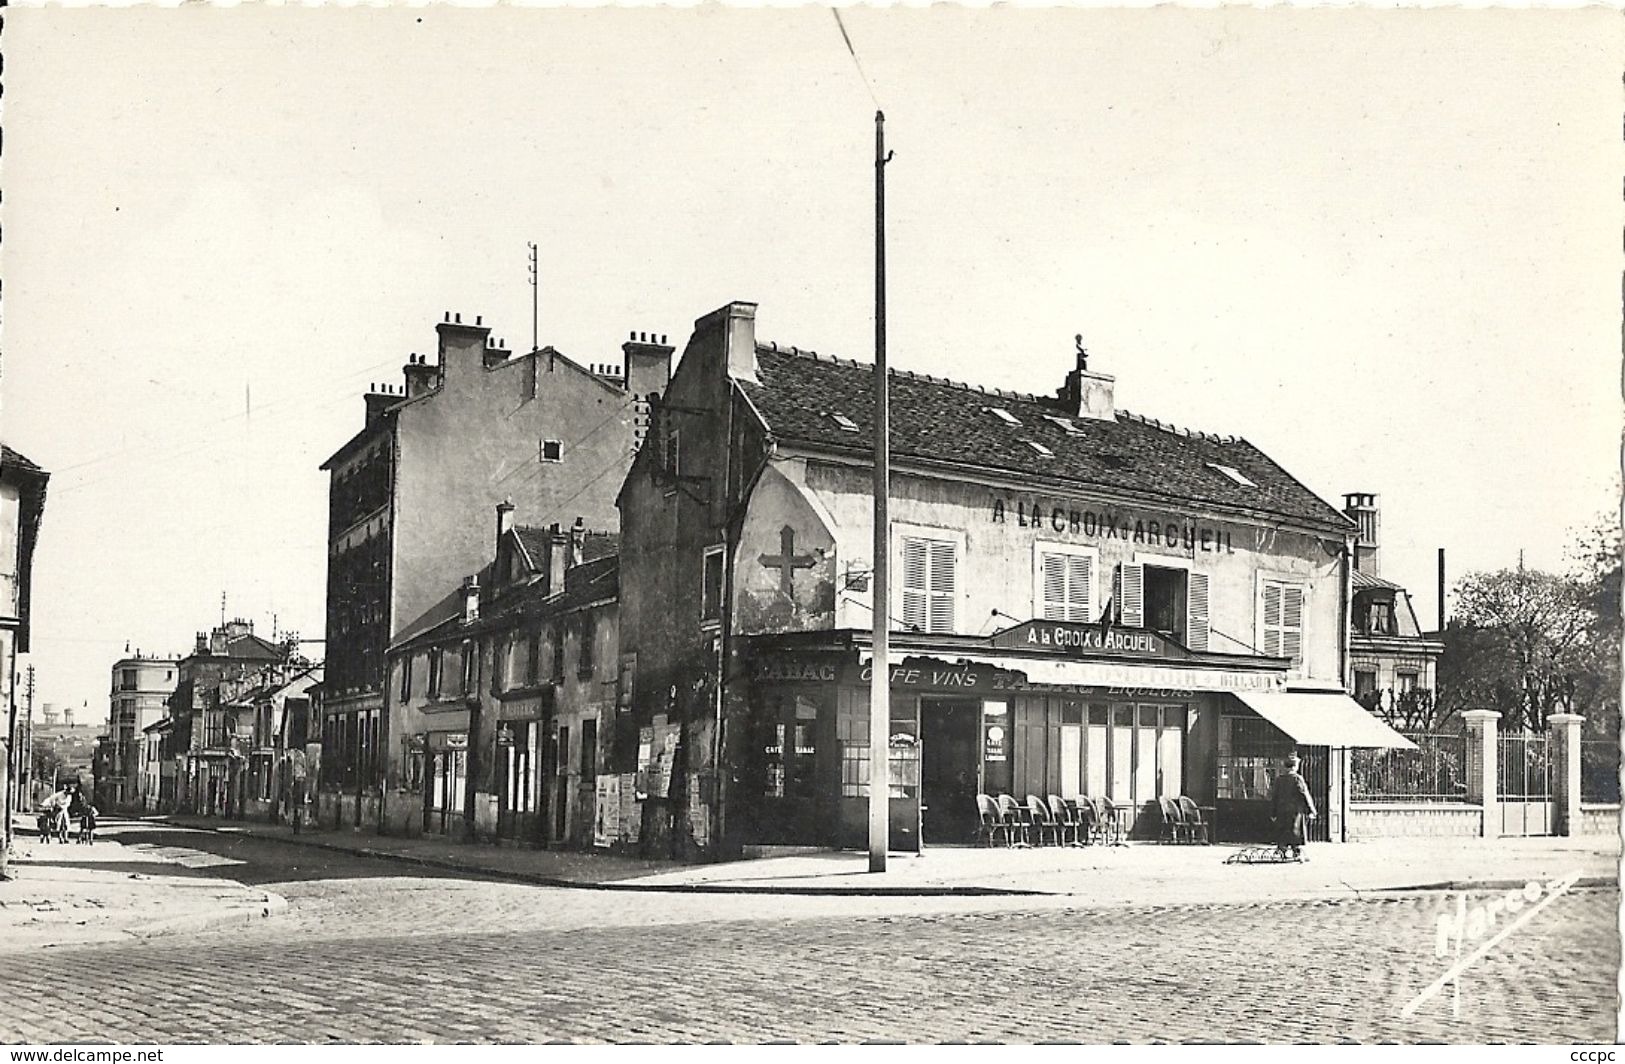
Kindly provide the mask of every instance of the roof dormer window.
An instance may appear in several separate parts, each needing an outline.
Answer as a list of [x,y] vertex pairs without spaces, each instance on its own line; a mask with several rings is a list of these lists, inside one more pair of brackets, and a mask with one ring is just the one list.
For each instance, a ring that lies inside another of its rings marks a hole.
[[1084,434],[1082,428],[1068,418],[1045,414],[1043,418],[1057,426],[1070,435],[1076,436]]
[[1054,452],[1049,448],[1042,444],[1031,440],[1025,440],[1024,442],[1038,454],[1043,457],[1049,458],[1054,456]]
[[1021,421],[1005,409],[997,407],[984,407],[983,411],[992,415],[1008,425],[1018,427],[1022,425]]
[[837,412],[831,412],[828,415],[842,431],[857,433],[859,429],[857,424],[849,418],[842,414]]
[[1218,463],[1207,462],[1208,467],[1224,475],[1238,485],[1256,488],[1258,485],[1234,467]]

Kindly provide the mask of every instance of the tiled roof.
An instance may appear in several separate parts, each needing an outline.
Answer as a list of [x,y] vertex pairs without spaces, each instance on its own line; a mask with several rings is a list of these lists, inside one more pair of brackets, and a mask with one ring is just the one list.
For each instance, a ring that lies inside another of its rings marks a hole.
[[463,626],[460,612],[445,618],[424,630],[391,646],[391,653],[467,637],[475,632],[495,630],[530,621],[543,620],[566,614],[600,601],[618,598],[619,554],[608,554],[570,569],[566,574],[566,587],[562,594],[548,595],[543,577],[537,577],[507,589],[492,602],[482,603],[480,616],[472,625]]
[[[1111,421],[1067,416],[1054,400],[1027,394],[981,389],[943,379],[892,370],[890,386],[892,454],[897,457],[944,461],[995,472],[1014,472],[1085,488],[1094,487],[1177,503],[1185,500],[1276,515],[1342,531],[1352,526],[1348,519],[1245,440],[1183,430],[1119,410]],[[759,384],[739,382],[777,439],[857,454],[868,453],[872,434],[873,365],[836,359],[774,344],[757,345]],[[1253,484],[1241,484],[1216,466],[1228,466]],[[1005,410],[1019,425],[989,412],[989,407]],[[855,426],[855,432],[840,425],[836,413]]]
[[[582,553],[583,562],[617,554],[619,549],[619,533],[588,531],[584,537]],[[532,563],[540,567],[545,562],[549,529],[515,525],[514,531],[521,541]]]
[[1393,590],[1403,590],[1403,586],[1357,569],[1352,572],[1352,584],[1355,589],[1379,588]]
[[545,565],[549,529],[515,525],[514,532],[521,542],[532,564],[539,567]]
[[224,656],[229,658],[279,660],[283,655],[281,648],[275,644],[253,634],[247,634],[227,642]]
[[0,443],[0,465],[19,468],[26,471],[40,473],[45,472],[42,468],[32,461],[6,445]]

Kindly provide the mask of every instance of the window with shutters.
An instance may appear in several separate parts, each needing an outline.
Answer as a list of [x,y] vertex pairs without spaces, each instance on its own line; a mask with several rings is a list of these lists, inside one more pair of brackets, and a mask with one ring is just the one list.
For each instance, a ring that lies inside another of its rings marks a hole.
[[1095,584],[1098,556],[1094,550],[1053,543],[1035,544],[1035,583],[1033,616],[1042,619],[1091,623],[1097,619]]
[[952,542],[905,535],[902,539],[902,570],[903,608],[900,620],[905,628],[924,632],[949,633],[954,630],[956,574],[956,544]]
[[1294,668],[1301,667],[1303,658],[1303,633],[1305,590],[1301,584],[1264,579],[1261,586],[1258,648],[1265,656],[1288,658]]
[[1142,627],[1157,631],[1191,650],[1207,651],[1209,641],[1209,579],[1207,574],[1193,571],[1182,559],[1168,559],[1166,564],[1124,563],[1119,566],[1113,581],[1113,607],[1117,621],[1127,627]]

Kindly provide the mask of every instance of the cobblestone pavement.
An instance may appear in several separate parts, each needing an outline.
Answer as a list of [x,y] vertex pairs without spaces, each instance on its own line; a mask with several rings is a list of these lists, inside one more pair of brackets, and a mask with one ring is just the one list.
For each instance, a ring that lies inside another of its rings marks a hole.
[[[646,895],[548,889],[451,877],[401,876],[399,866],[335,854],[272,879],[288,848],[238,841],[229,854],[245,864],[211,870],[265,883],[289,898],[289,912],[275,920],[160,940],[12,955],[6,964],[9,994],[0,1000],[0,1040],[11,1042],[635,1041],[892,1040],[921,1041],[1424,1041],[1601,1042],[1615,1039],[1618,892],[1582,889],[1554,899],[1462,975],[1457,1014],[1448,988],[1407,1019],[1400,1011],[1447,966],[1433,955],[1437,916],[1456,896],[1428,893],[1308,902],[1076,909],[1065,899],[868,899]],[[56,996],[66,975],[96,1004],[41,1019],[37,1003]],[[183,845],[207,851],[212,845],[190,836]]]

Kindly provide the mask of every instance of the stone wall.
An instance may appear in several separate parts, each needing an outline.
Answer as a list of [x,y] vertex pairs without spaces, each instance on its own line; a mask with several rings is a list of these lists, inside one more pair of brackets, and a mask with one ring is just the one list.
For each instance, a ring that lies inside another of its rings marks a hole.
[[1620,829],[1620,806],[1616,804],[1593,804],[1587,803],[1581,805],[1580,828],[1578,834],[1587,835],[1609,835],[1618,836]]
[[1480,837],[1483,813],[1481,806],[1461,803],[1419,803],[1351,803],[1348,808],[1347,833],[1348,840],[1401,837]]

